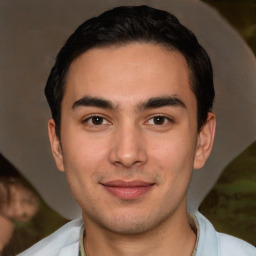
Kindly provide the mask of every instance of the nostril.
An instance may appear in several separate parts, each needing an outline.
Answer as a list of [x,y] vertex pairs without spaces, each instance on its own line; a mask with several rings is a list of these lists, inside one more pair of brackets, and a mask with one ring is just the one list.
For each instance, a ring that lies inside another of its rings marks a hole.
[[116,151],[111,153],[110,160],[112,163],[113,164],[117,165],[121,165],[127,168],[129,168],[136,165],[140,165],[144,164],[147,160],[147,158],[146,153],[141,151],[141,152],[138,151],[131,154],[122,154],[119,152]]

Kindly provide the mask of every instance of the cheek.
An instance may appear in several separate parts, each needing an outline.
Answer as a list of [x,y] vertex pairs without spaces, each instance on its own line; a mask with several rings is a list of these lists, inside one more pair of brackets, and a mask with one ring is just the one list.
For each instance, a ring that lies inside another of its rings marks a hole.
[[178,134],[174,134],[160,140],[158,140],[151,144],[151,150],[149,150],[149,154],[150,154],[149,158],[152,164],[156,164],[160,171],[164,181],[169,182],[167,181],[176,182],[176,179],[183,180],[189,180],[192,170],[195,151],[195,147],[193,141],[192,143],[191,138],[187,138]]
[[[81,171],[85,170],[90,172],[94,170],[98,165],[102,164],[103,159],[106,159],[107,151],[109,144],[106,138],[98,136],[94,134],[88,134],[84,132],[80,131],[68,132],[73,136],[63,136],[63,144],[62,142],[63,148],[64,164],[66,171],[74,169],[78,171],[81,169]],[[65,138],[70,138],[66,141]]]
[[166,136],[161,138],[149,139],[151,140],[148,144],[150,148],[149,153],[150,154],[154,155],[155,158],[157,158],[164,163],[169,163],[170,165],[177,164],[185,164],[182,160],[186,159],[187,161],[184,162],[191,162],[195,153],[195,146],[193,142],[192,143],[191,138],[186,138],[186,136],[182,136],[176,133],[169,136]]
[[95,189],[93,186],[97,183],[99,175],[102,171],[106,171],[110,169],[110,167],[107,160],[108,156],[108,146],[107,141],[103,139],[99,140],[92,136],[86,136],[82,134],[78,135],[72,136],[72,140],[68,141],[63,140],[62,147],[63,145],[63,152],[64,166],[68,183],[75,198],[80,201],[81,197],[94,193]]

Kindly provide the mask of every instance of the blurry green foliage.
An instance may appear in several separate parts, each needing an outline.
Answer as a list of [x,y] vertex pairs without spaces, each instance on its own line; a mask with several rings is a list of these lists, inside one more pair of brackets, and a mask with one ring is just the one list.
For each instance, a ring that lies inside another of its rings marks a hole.
[[207,218],[209,218],[217,230],[221,232],[230,234],[243,239],[255,245],[256,245],[256,173],[256,142],[255,142],[247,149],[228,165],[225,169],[214,187],[202,203],[199,209]]

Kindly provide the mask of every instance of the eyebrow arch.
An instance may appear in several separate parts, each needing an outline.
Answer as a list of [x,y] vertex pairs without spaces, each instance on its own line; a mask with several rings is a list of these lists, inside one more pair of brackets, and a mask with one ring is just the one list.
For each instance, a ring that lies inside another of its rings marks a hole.
[[183,101],[178,98],[174,96],[173,97],[169,96],[170,97],[160,97],[152,98],[145,102],[141,103],[141,104],[139,107],[140,110],[155,108],[158,108],[168,106],[173,106],[177,107],[186,108],[186,106]]
[[[186,106],[183,101],[182,101],[178,98],[174,96],[173,97],[169,96],[170,97],[160,97],[150,98],[150,99],[146,101],[141,103],[138,108],[141,112],[142,111],[146,109],[157,108],[168,106],[172,106],[186,108]],[[107,109],[114,110],[118,108],[118,106],[114,104],[110,101],[102,98],[96,97],[85,96],[80,99],[74,102],[71,109],[75,109],[82,106],[92,106]]]
[[86,96],[78,100],[73,103],[72,108],[73,109],[75,109],[82,106],[92,106],[107,109],[111,109],[113,110],[117,108],[112,102],[105,99],[100,98],[96,97],[92,97]]

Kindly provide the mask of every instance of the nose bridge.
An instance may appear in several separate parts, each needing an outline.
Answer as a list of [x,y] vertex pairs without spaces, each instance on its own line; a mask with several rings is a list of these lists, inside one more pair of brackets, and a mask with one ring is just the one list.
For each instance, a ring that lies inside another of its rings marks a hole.
[[142,131],[139,126],[133,121],[128,118],[122,122],[117,126],[113,143],[114,143],[111,154],[111,160],[113,163],[117,163],[121,164],[126,167],[130,167],[135,164],[142,164],[146,161],[147,157],[145,145],[143,137]]

